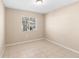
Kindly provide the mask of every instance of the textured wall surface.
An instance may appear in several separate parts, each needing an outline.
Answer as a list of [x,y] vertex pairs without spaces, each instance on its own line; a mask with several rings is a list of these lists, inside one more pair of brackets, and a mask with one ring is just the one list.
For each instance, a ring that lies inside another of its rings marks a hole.
[[5,12],[4,14],[5,11],[4,6],[2,0],[0,0],[0,58],[3,54],[4,50],[4,43],[5,39],[4,41],[5,37],[4,38],[5,34],[4,35],[5,31],[4,26],[5,20],[4,22],[5,16]]
[[79,3],[76,3],[70,6],[67,6],[58,10],[54,11],[56,12],[51,12],[46,15],[46,32],[48,39],[49,37],[51,41],[55,41],[66,46],[79,51]]
[[[36,13],[32,12],[19,10],[6,8],[6,43],[8,43],[8,44],[17,42],[26,41],[32,40],[40,38],[44,36],[44,16],[41,14]],[[22,27],[21,29],[22,23],[21,25],[22,21],[21,23],[22,19],[22,15],[23,16],[35,17],[37,21],[37,30],[28,32],[23,32]]]

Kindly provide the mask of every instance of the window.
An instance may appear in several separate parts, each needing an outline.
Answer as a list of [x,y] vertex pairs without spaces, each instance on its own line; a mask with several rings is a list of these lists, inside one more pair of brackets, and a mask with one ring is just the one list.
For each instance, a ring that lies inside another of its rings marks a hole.
[[22,17],[22,27],[23,31],[34,31],[36,28],[36,19],[33,17]]

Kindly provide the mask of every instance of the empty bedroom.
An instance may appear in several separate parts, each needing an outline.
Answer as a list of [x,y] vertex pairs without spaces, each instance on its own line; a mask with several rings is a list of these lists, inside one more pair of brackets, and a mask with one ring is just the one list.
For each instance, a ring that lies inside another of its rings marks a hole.
[[79,0],[0,0],[0,58],[79,58]]

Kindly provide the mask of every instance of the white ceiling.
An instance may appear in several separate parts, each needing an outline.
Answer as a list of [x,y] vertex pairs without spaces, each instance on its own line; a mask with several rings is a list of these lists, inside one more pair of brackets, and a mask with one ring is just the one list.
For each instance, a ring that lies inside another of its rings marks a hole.
[[48,12],[56,9],[62,7],[62,6],[71,4],[76,2],[79,1],[79,0],[44,0],[43,4],[41,5],[39,5],[35,4],[35,0],[3,0],[6,7],[11,8],[13,8],[23,10],[31,11],[41,13],[48,13]]

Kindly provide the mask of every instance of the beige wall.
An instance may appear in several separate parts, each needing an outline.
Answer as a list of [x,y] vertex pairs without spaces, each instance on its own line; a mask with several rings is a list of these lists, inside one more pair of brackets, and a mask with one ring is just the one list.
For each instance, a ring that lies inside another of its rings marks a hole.
[[5,33],[4,26],[4,17],[5,19],[4,15],[5,17],[4,12],[4,8],[2,0],[0,0],[0,58],[3,54],[4,46],[4,41],[5,37],[3,36],[5,36],[4,31]]
[[76,3],[76,4],[69,6],[68,6],[64,8],[62,8],[54,12],[51,12],[46,15],[46,32],[48,39],[49,37],[51,41],[55,41],[66,46],[74,49],[79,51],[79,3]]
[[[23,11],[19,10],[6,8],[6,43],[8,44],[17,42],[26,41],[32,40],[36,39],[41,38],[45,35],[43,35],[44,33],[44,16],[41,14],[36,13],[27,11]],[[37,20],[37,30],[36,31],[28,32],[23,32],[21,26],[22,26],[21,21],[22,21],[21,18],[22,16],[26,16],[35,17]]]

